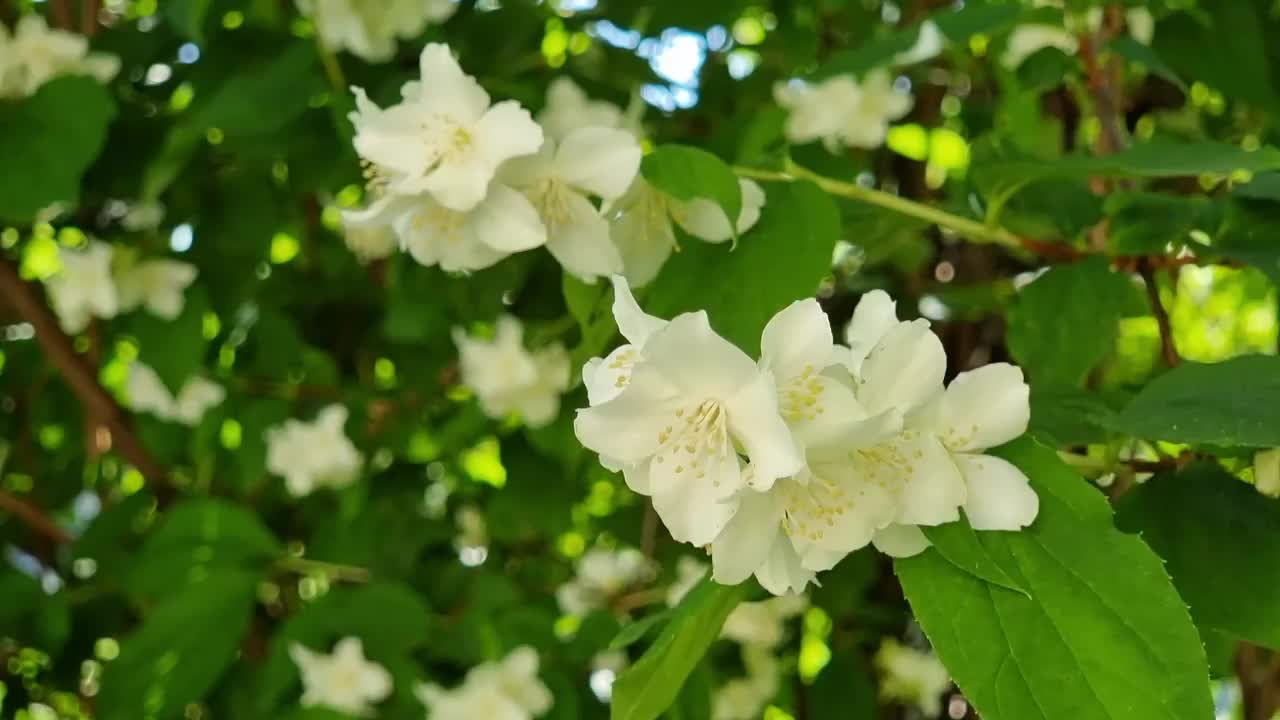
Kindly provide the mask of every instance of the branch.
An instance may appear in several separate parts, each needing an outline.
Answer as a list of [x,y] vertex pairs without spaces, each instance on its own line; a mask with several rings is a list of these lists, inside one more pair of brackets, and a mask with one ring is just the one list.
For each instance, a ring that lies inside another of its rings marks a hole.
[[51,0],[50,5],[53,24],[57,28],[68,31],[74,31],[74,23],[69,2],[71,0]]
[[97,32],[100,26],[98,18],[100,7],[100,0],[82,0],[81,11],[81,34],[91,39]]
[[21,278],[16,268],[8,258],[0,258],[0,292],[27,322],[34,327],[36,338],[49,362],[59,370],[89,416],[108,429],[111,440],[125,459],[140,471],[153,487],[158,499],[163,503],[172,498],[174,489],[169,480],[166,468],[155,459],[139,440],[122,408],[98,382],[95,371],[74,349],[71,340],[62,330],[57,320],[32,286]]
[[1144,281],[1147,296],[1158,325],[1161,342],[1162,354],[1166,365],[1171,368],[1177,367],[1181,362],[1174,340],[1169,316],[1161,301],[1154,271],[1152,264],[1143,262],[1139,264],[1138,271]]
[[72,541],[72,536],[64,529],[51,520],[43,511],[19,497],[5,490],[0,490],[0,509],[14,516],[35,532],[58,544],[66,544]]

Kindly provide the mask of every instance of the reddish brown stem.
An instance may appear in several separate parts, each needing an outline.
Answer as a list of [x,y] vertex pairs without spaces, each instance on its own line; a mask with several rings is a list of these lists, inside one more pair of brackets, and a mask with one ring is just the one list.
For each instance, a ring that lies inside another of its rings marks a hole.
[[1152,264],[1148,262],[1144,262],[1139,265],[1138,270],[1144,281],[1148,299],[1158,326],[1161,342],[1162,354],[1166,365],[1171,368],[1177,367],[1181,361],[1175,345],[1170,319],[1159,295],[1159,290]]
[[81,33],[87,37],[92,38],[97,32],[100,25],[98,19],[100,7],[100,0],[82,0],[81,9]]
[[151,484],[161,503],[171,499],[174,492],[165,467],[157,461],[138,439],[125,412],[98,381],[94,369],[75,351],[71,340],[62,330],[58,322],[34,287],[22,279],[13,263],[6,257],[0,260],[0,293],[34,329],[36,338],[48,360],[61,374],[84,408],[87,416],[96,420],[110,432],[105,444],[113,445],[126,460],[140,471]]
[[43,511],[21,498],[4,490],[0,490],[0,509],[12,515],[21,521],[32,530],[58,544],[68,544],[72,539],[70,534],[51,520]]
[[53,24],[57,28],[69,31],[74,31],[75,27],[70,5],[70,0],[51,0],[50,4],[50,8]]

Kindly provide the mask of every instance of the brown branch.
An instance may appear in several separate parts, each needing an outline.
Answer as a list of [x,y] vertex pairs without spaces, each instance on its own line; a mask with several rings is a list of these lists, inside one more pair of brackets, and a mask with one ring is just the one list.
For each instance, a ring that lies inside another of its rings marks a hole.
[[113,444],[127,461],[139,470],[150,483],[160,502],[164,503],[173,498],[174,490],[166,470],[139,441],[125,412],[97,380],[95,371],[74,349],[71,339],[63,332],[57,320],[34,288],[21,278],[16,268],[8,258],[0,258],[0,294],[34,327],[36,338],[49,361],[61,374],[85,409],[86,415],[96,420],[109,431],[104,444]]
[[72,536],[65,530],[50,519],[43,511],[19,497],[5,490],[0,490],[0,509],[12,515],[21,521],[32,530],[58,544],[65,544],[71,542]]
[[51,0],[50,4],[51,8],[51,13],[54,26],[60,29],[70,31],[74,31],[74,23],[70,6],[70,0]]
[[82,0],[81,9],[81,33],[85,36],[91,38],[96,34],[100,26],[99,19],[100,4],[101,0]]
[[1138,271],[1144,281],[1147,296],[1157,323],[1159,330],[1163,358],[1166,365],[1171,368],[1177,367],[1181,362],[1174,340],[1169,316],[1160,299],[1158,286],[1152,264],[1144,262],[1139,265]]

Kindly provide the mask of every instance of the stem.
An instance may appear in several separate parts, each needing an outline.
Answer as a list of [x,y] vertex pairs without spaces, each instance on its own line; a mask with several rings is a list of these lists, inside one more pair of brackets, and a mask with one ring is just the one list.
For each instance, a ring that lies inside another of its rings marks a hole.
[[94,370],[83,357],[76,353],[71,340],[62,330],[57,320],[32,286],[22,279],[13,263],[8,258],[0,258],[0,293],[35,330],[36,339],[51,364],[58,369],[84,408],[87,416],[95,419],[109,430],[109,440],[126,460],[140,471],[150,483],[162,505],[171,499],[175,492],[165,467],[154,458],[136,436],[126,413],[98,381]]
[[59,29],[74,32],[74,25],[69,0],[51,0],[50,5],[50,9],[54,26]]
[[83,0],[81,7],[81,34],[87,37],[92,38],[96,33],[99,27],[98,17],[100,8],[100,0]]
[[1001,245],[1021,249],[1024,245],[1017,236],[1002,228],[995,227],[880,190],[872,189],[822,176],[797,165],[789,163],[786,172],[761,170],[742,167],[733,168],[740,176],[767,181],[784,181],[809,180],[828,193],[885,208],[953,231],[975,242]]
[[358,583],[364,583],[370,581],[371,573],[367,568],[356,566],[332,563],[290,556],[279,559],[276,565],[280,570],[304,575],[313,574],[323,574],[335,580]]
[[72,536],[64,529],[51,520],[42,510],[29,503],[25,500],[5,490],[0,490],[0,509],[12,515],[21,521],[34,531],[58,544],[66,544],[72,541]]
[[1148,263],[1140,263],[1139,272],[1144,281],[1147,296],[1158,326],[1161,342],[1162,355],[1165,363],[1169,368],[1175,368],[1180,364],[1181,360],[1175,345],[1170,319],[1159,295],[1159,289],[1152,265]]

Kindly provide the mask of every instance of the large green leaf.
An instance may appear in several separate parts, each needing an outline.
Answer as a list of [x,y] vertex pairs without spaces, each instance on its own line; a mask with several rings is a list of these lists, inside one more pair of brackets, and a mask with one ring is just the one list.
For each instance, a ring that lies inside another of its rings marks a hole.
[[1105,498],[1057,459],[1053,451],[1022,439],[999,453],[1025,471],[1041,499],[1040,514],[1031,528],[1017,533],[985,532],[977,536],[995,562],[1029,594],[1025,595],[993,584],[955,566],[935,550],[896,563],[897,572],[914,613],[959,687],[985,720],[1205,720],[1212,717],[1205,653],[1192,621],[1158,557],[1139,539],[1116,530]]
[[1199,464],[1175,474],[1164,474],[1138,487],[1125,497],[1116,518],[1120,528],[1137,533],[1163,558],[1177,588],[1200,627],[1215,629],[1254,643],[1280,650],[1280,604],[1275,603],[1275,592],[1280,586],[1280,505],[1213,464]]
[[1184,363],[1148,384],[1110,424],[1114,430],[1146,439],[1225,446],[1268,447],[1280,445],[1280,356],[1246,355],[1215,364]]
[[0,211],[0,218],[17,223],[28,223],[43,209],[55,203],[65,203],[74,208],[79,202],[81,177],[98,155],[105,141],[108,127],[116,113],[116,106],[107,90],[91,78],[75,76],[56,79],[44,85],[32,96],[24,100],[0,102]]
[[737,176],[727,164],[711,153],[697,148],[679,145],[663,145],[644,157],[640,168],[646,180],[660,190],[680,200],[708,199],[715,203],[723,210],[731,228],[736,228],[742,202],[741,191]]
[[832,254],[840,229],[838,210],[829,196],[808,182],[789,184],[771,184],[766,187],[768,198],[760,223],[731,249],[727,244],[708,244],[693,239],[683,244],[680,253],[674,254],[647,292],[649,312],[665,317],[688,311],[706,309],[716,330],[749,353],[756,353],[764,326],[776,312],[796,300],[812,296],[830,267]]
[[252,574],[236,570],[222,570],[190,584],[147,615],[139,630],[121,642],[121,655],[107,666],[96,702],[96,716],[102,720],[179,719],[188,705],[201,699],[237,657],[241,641],[251,618],[258,579]]
[[[1176,13],[1162,21],[1153,40],[1153,51],[1175,68],[1185,78],[1202,82],[1232,98],[1272,110],[1278,107],[1277,87],[1274,66],[1268,57],[1269,38],[1276,28],[1267,0],[1237,0],[1232,2],[1199,3],[1193,12]],[[1232,42],[1222,43],[1221,38],[1230,38]],[[1207,47],[1215,48],[1213,52],[1204,52]]]
[[1008,310],[1008,344],[1011,354],[1026,369],[1034,384],[1054,383],[1071,386],[1081,385],[1089,372],[1110,353],[1118,332],[1118,322],[1127,312],[1136,309],[1135,291],[1127,275],[1111,272],[1105,259],[1098,258],[1067,265],[1054,267],[1021,291],[1016,302]]
[[717,639],[724,621],[746,594],[746,585],[722,586],[705,577],[678,605],[671,620],[644,656],[618,678],[613,687],[611,720],[654,720],[674,703],[682,687],[713,641]]

